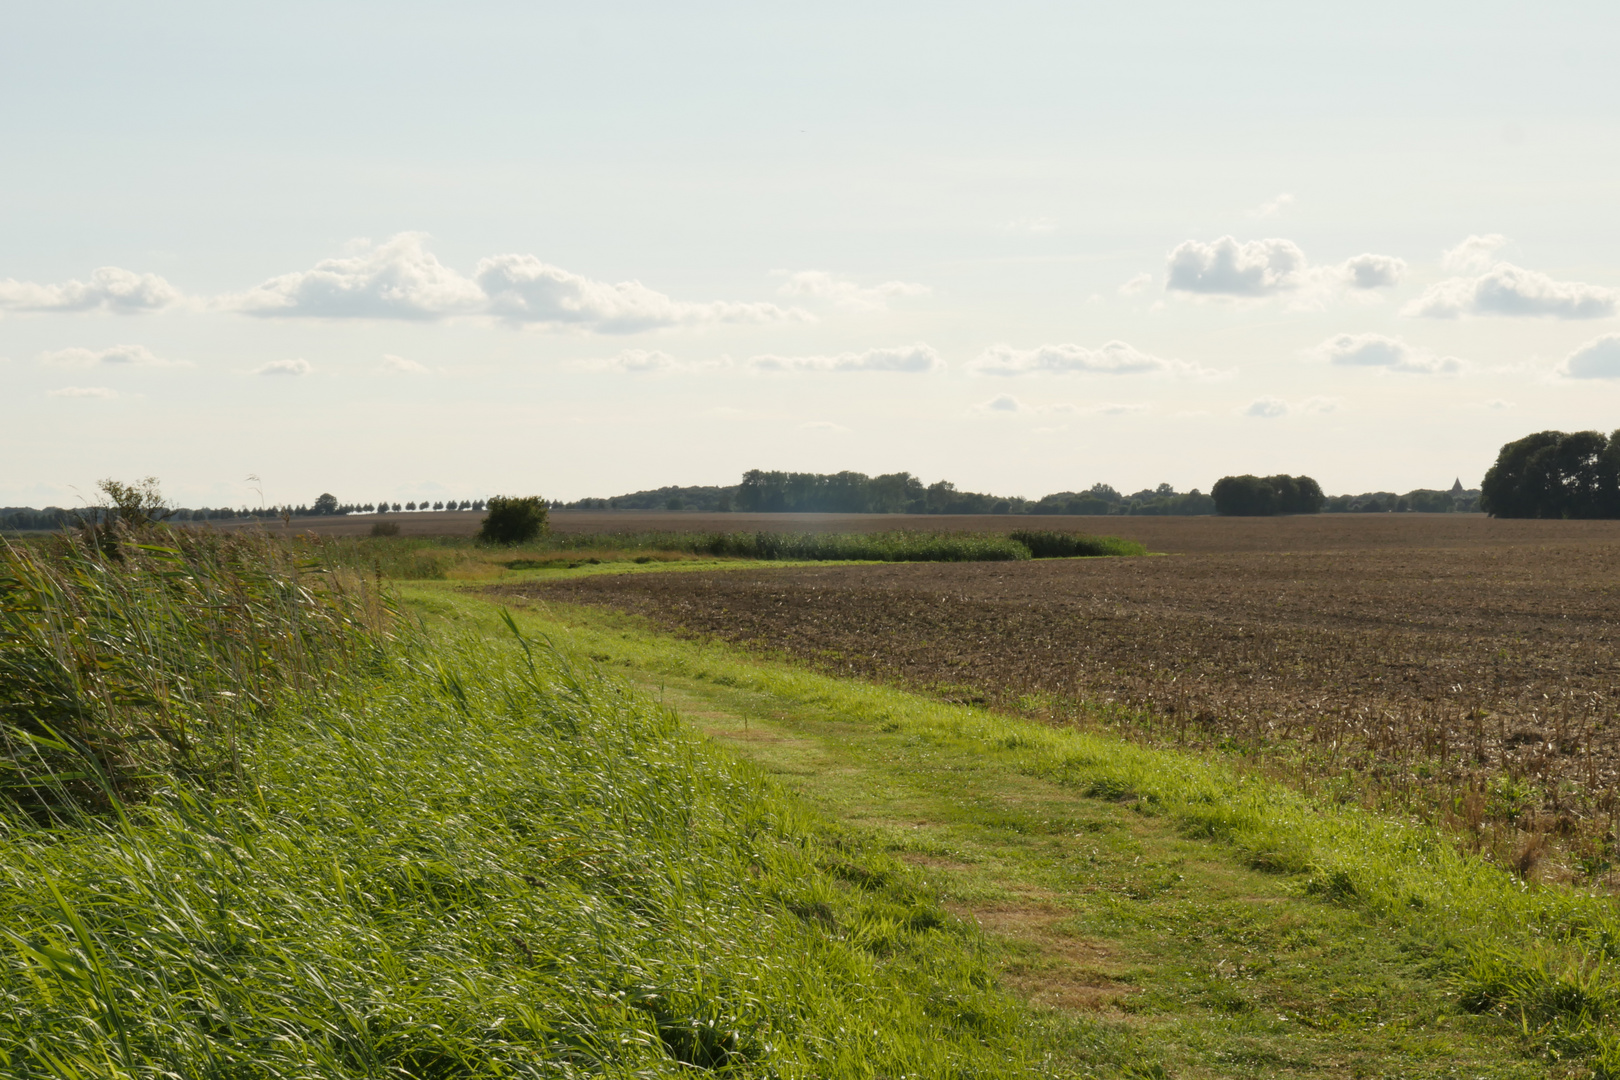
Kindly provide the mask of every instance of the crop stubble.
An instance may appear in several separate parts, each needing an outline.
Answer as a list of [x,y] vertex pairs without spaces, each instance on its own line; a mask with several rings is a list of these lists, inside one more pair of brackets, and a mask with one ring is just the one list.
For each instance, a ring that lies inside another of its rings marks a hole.
[[672,629],[790,655],[829,672],[904,684],[950,697],[1063,718],[1103,718],[1142,738],[1224,747],[1284,761],[1309,785],[1335,775],[1380,798],[1413,796],[1528,872],[1538,862],[1549,834],[1576,865],[1598,874],[1611,860],[1620,764],[1620,666],[1614,648],[1620,613],[1620,522],[1503,522],[1382,515],[1378,517],[1233,523],[1163,518],[1151,524],[1159,550],[1191,552],[1162,558],[827,567],[599,577],[499,587],[508,593],[623,608]]

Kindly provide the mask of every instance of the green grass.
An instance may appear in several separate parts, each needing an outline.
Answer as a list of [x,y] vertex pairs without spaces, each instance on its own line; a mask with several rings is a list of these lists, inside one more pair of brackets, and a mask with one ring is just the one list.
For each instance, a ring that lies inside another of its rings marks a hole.
[[[352,636],[363,664],[332,663],[318,679],[293,663],[265,667],[254,696],[232,693],[211,720],[235,731],[233,768],[201,771],[165,755],[147,758],[145,784],[105,790],[106,801],[64,799],[44,818],[16,805],[0,816],[0,1074],[22,1077],[685,1077],[694,1067],[736,1077],[1046,1076],[1030,1016],[995,985],[976,930],[947,916],[921,878],[863,835],[820,818],[754,768],[697,738],[674,714],[491,615],[481,621]],[[171,619],[175,593],[206,610],[239,575],[200,558],[107,559],[80,550],[59,570],[66,597],[12,585],[2,595],[20,611],[41,595],[49,618],[73,603],[175,646],[150,658],[152,672],[216,633],[214,624]],[[39,662],[74,630],[0,637],[13,657]],[[93,691],[101,653],[64,648],[53,661]],[[300,616],[265,630],[259,643],[302,658]],[[51,767],[89,769],[95,749],[67,739]],[[313,614],[324,603],[303,570],[286,602]],[[45,709],[28,689],[9,702],[14,731]],[[137,719],[173,705],[128,697],[119,706]],[[121,736],[144,742],[138,723]]]
[[[13,672],[0,721],[13,738],[6,761],[35,770],[23,792],[55,790],[49,814],[17,796],[0,815],[0,1074],[24,1077],[533,1077],[690,1075],[693,1067],[738,1077],[1266,1076],[1616,1076],[1617,926],[1610,898],[1524,884],[1421,827],[1311,800],[1215,762],[809,673],[720,646],[664,638],[623,615],[532,607],[507,618],[485,601],[438,584],[406,589],[422,626],[390,610],[356,581],[236,547],[100,554],[79,550],[52,566],[15,563],[0,581],[0,654]],[[84,784],[115,740],[129,742],[133,782]],[[188,759],[163,732],[183,718],[195,737],[231,753]],[[50,756],[26,755],[76,715],[105,743],[63,736]]]
[[[580,609],[557,609],[540,623],[642,685],[676,687],[699,719],[744,754],[764,761],[790,743],[804,743],[806,763],[779,765],[784,779],[825,812],[872,831],[893,849],[970,863],[930,878],[961,901],[1033,889],[1074,937],[1115,942],[1126,957],[1149,957],[1131,976],[1135,1012],[1122,1029],[1140,1032],[1144,1017],[1164,1026],[1139,1052],[1200,1073],[1243,1045],[1304,1046],[1324,1030],[1351,1037],[1358,1055],[1419,1075],[1499,1060],[1502,1075],[1518,1075],[1533,1062],[1572,1062],[1570,1075],[1619,1076],[1615,1021],[1620,1009],[1617,922],[1612,898],[1591,891],[1530,884],[1462,851],[1436,829],[1316,801],[1222,763],[808,673],[723,646],[666,639],[627,617]],[[1240,982],[1224,984],[1216,944],[1251,941]],[[1288,1067],[1301,1075],[1336,1075],[1331,1039]]]

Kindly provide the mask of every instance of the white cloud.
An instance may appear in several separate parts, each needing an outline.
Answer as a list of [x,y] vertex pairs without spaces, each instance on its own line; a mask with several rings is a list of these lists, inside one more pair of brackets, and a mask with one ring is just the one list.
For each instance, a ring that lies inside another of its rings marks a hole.
[[1009,394],[1001,394],[979,406],[980,410],[994,412],[1022,412],[1030,410],[1020,400]]
[[1153,279],[1152,275],[1146,272],[1136,274],[1120,286],[1118,291],[1122,295],[1131,296],[1139,293],[1151,286]]
[[1455,275],[1480,274],[1490,269],[1497,261],[1495,256],[1497,251],[1509,241],[1504,235],[1495,233],[1484,235],[1471,235],[1455,247],[1442,253],[1442,267],[1448,272]]
[[820,431],[835,433],[849,432],[849,428],[830,421],[810,421],[798,425],[801,430]]
[[1560,367],[1559,371],[1564,377],[1582,379],[1609,379],[1620,378],[1620,334],[1606,334],[1585,343],[1572,352]]
[[1448,356],[1440,357],[1401,340],[1374,333],[1352,334],[1344,333],[1328,339],[1307,351],[1307,355],[1334,365],[1374,368],[1412,374],[1449,375],[1462,373],[1466,365],[1459,359]]
[[928,295],[931,291],[927,286],[895,280],[864,288],[851,280],[838,278],[828,272],[811,270],[792,273],[778,290],[783,296],[806,297],[827,301],[849,310],[870,311],[886,309],[893,298]]
[[1260,299],[1285,294],[1300,294],[1304,299],[1319,302],[1338,287],[1364,291],[1398,284],[1407,269],[1403,259],[1366,252],[1337,265],[1310,265],[1301,249],[1291,241],[1278,238],[1241,242],[1228,235],[1210,243],[1188,240],[1177,246],[1168,256],[1166,290],[1213,297]]
[[749,363],[757,369],[769,371],[790,371],[889,372],[922,373],[937,371],[945,365],[935,349],[925,344],[918,343],[908,346],[889,348],[876,348],[857,353],[849,352],[833,355],[818,355],[795,357],[765,355],[753,357]]
[[118,345],[102,350],[74,347],[45,353],[40,356],[41,363],[53,366],[84,368],[98,366],[160,367],[191,366],[183,362],[166,360],[157,356],[144,346],[134,345]]
[[1256,400],[1249,404],[1244,411],[1245,415],[1261,418],[1273,418],[1282,416],[1287,414],[1289,410],[1288,404],[1280,398],[1268,396]]
[[1166,289],[1209,295],[1264,297],[1293,288],[1302,283],[1306,262],[1302,249],[1289,240],[1266,239],[1240,243],[1229,235],[1210,243],[1188,240],[1177,246],[1168,257]]
[[1283,193],[1247,212],[1247,216],[1259,219],[1270,218],[1278,215],[1293,205],[1296,201],[1294,195],[1287,193]]
[[479,285],[440,263],[424,246],[424,233],[402,233],[377,246],[361,240],[350,246],[353,254],[322,260],[309,270],[280,275],[237,297],[226,298],[227,306],[249,314],[268,317],[375,318],[426,320],[480,311],[487,301]]
[[1404,277],[1407,267],[1405,261],[1396,257],[1365,253],[1345,261],[1340,268],[1350,286],[1359,289],[1369,289],[1394,286]]
[[713,302],[703,303],[678,302],[635,281],[612,284],[595,281],[542,262],[534,256],[511,254],[481,260],[476,271],[477,283],[488,296],[488,311],[510,322],[575,326],[604,333],[626,333],[691,324],[716,323],[754,323],[810,317],[797,309],[786,310],[770,303]]
[[380,371],[387,374],[402,374],[407,375],[426,374],[430,370],[427,366],[415,361],[392,354],[384,354],[381,359]]
[[254,374],[264,376],[302,376],[307,374],[312,370],[312,366],[305,360],[300,358],[272,361],[256,369]]
[[456,316],[491,314],[513,324],[571,326],[598,332],[619,333],[698,323],[768,321],[809,316],[768,303],[680,303],[635,281],[612,284],[596,281],[548,264],[531,255],[508,254],[482,259],[471,279],[442,264],[426,247],[423,233],[402,233],[379,245],[358,241],[347,255],[323,260],[310,270],[280,275],[241,295],[224,298],[225,307],[263,317],[371,318],[427,321]]
[[1318,396],[1292,403],[1275,396],[1264,396],[1252,402],[1239,410],[1243,415],[1263,419],[1270,419],[1299,414],[1320,414],[1332,412],[1337,408],[1338,403],[1336,399]]
[[104,387],[64,387],[46,392],[52,397],[81,398],[110,399],[118,396],[115,390]]
[[1610,317],[1620,312],[1620,290],[1576,282],[1560,282],[1541,272],[1524,269],[1504,262],[1475,277],[1456,277],[1437,282],[1404,309],[1403,314],[1416,317],[1453,318],[1463,315],[1536,316],[1569,319]]
[[1061,374],[1082,373],[1119,375],[1150,374],[1204,378],[1216,376],[1220,373],[1181,361],[1161,358],[1141,351],[1122,341],[1114,340],[1094,350],[1075,344],[1046,344],[1025,351],[1005,344],[992,345],[967,365],[971,370],[990,375],[1013,376],[1041,373]]
[[42,312],[68,312],[105,311],[129,313],[159,310],[178,301],[182,296],[173,286],[155,274],[140,274],[114,267],[102,267],[93,271],[89,282],[74,280],[59,284],[44,285],[7,279],[0,282],[0,309]]

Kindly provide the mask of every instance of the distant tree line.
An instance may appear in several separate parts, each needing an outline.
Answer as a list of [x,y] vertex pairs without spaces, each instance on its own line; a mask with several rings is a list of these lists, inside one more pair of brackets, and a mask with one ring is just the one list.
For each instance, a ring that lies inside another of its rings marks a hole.
[[[431,500],[410,501],[404,504],[389,501],[359,504],[342,503],[331,493],[323,493],[311,504],[294,504],[232,508],[228,507],[166,508],[162,519],[175,523],[182,523],[252,519],[267,521],[285,518],[413,511],[484,511],[487,500]],[[26,507],[0,507],[0,532],[49,531],[100,523],[106,516],[107,508],[95,506],[70,509],[52,506],[41,509]]]
[[1482,485],[1481,507],[1487,514],[1505,518],[1620,518],[1620,430],[1609,436],[1597,431],[1542,431],[1503,445],[1496,462],[1487,472]]
[[1213,500],[1196,490],[1179,494],[1169,483],[1127,495],[1102,482],[1082,492],[1064,491],[1035,500],[958,490],[949,480],[928,484],[907,472],[871,476],[851,471],[829,474],[749,470],[738,485],[689,487],[669,486],[606,498],[590,498],[551,504],[555,510],[681,510],[703,512],[852,513],[1090,515],[1125,514],[1214,514]]

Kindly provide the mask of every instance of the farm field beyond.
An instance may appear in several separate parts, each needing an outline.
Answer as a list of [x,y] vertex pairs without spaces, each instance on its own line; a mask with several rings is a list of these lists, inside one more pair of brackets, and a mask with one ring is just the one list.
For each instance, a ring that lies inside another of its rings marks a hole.
[[1593,876],[1609,868],[1620,765],[1620,664],[1614,652],[1620,578],[1620,522],[1499,521],[1463,515],[1381,515],[1241,520],[1211,518],[1091,519],[1092,527],[1141,540],[1169,557],[996,563],[872,565],[605,576],[498,586],[504,592],[549,600],[609,606],[645,615],[660,625],[791,655],[829,672],[898,683],[1056,718],[1098,717],[1153,740],[1212,745],[1284,761],[1312,784],[1334,777],[1358,791],[1410,796],[1476,833],[1481,844],[1533,870],[1549,837]]

